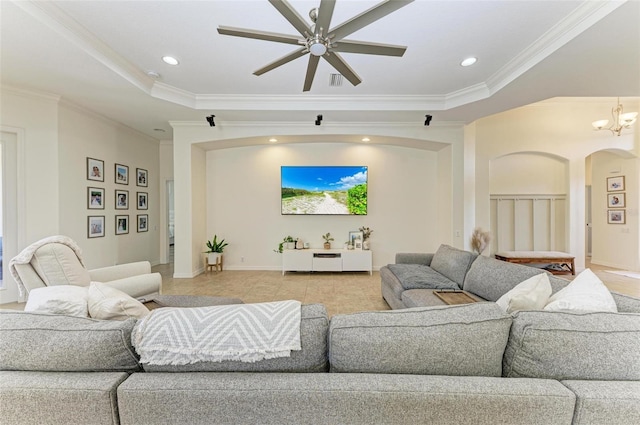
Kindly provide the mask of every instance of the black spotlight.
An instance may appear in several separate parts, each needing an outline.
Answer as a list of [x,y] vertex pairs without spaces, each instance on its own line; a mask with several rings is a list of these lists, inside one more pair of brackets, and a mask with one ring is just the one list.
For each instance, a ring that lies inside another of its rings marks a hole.
[[432,119],[433,118],[432,115],[427,114],[426,116],[425,114],[425,119],[426,117],[424,124],[425,126],[429,126]]
[[315,125],[317,126],[321,125],[321,123],[323,119],[323,115],[317,115],[316,122],[315,120]]
[[207,116],[206,119],[209,124],[211,127],[215,127],[215,123],[214,121],[215,115],[209,115],[211,116]]

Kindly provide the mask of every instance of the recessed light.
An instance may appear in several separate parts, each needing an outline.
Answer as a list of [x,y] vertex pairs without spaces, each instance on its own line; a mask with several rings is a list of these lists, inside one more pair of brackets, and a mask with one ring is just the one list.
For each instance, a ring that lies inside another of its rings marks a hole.
[[366,137],[364,137],[363,139],[362,137],[362,142],[370,142],[370,138]]
[[160,74],[158,72],[151,70],[149,71],[147,71],[147,75],[152,78],[154,79],[158,79],[160,78]]
[[270,137],[269,142],[274,143],[278,141],[276,138],[271,138]]
[[178,65],[179,63],[179,61],[175,58],[171,56],[166,56],[162,57],[162,59],[164,62],[170,65]]
[[477,58],[475,57],[470,57],[465,59],[459,64],[464,67],[470,66],[476,63],[477,62]]

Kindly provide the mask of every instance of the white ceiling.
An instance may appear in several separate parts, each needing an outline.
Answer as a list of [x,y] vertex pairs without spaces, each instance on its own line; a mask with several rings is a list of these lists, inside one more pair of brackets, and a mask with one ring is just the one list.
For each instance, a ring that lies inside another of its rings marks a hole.
[[[434,115],[433,126],[443,122],[470,122],[481,117],[552,97],[640,97],[640,1],[442,1],[418,0],[352,34],[347,39],[409,46],[403,58],[342,53],[343,57],[364,81],[355,88],[345,80],[341,87],[329,87],[329,74],[337,72],[322,60],[310,92],[302,93],[307,57],[301,58],[258,77],[251,72],[296,49],[291,45],[219,35],[215,29],[220,25],[297,35],[296,31],[267,0],[255,1],[3,1],[1,5],[1,84],[58,94],[64,99],[104,115],[157,139],[171,139],[170,121],[204,121],[204,116],[213,113],[219,126],[231,121],[307,122],[312,126],[316,114],[324,114],[324,122],[422,122],[426,113]],[[366,0],[337,0],[332,21],[332,27],[379,3]],[[319,1],[289,1],[304,18]],[[458,63],[469,55],[479,57],[476,65],[464,69]],[[180,66],[171,67],[160,60],[166,54],[180,59]],[[149,70],[161,75],[157,80],[146,75]]]

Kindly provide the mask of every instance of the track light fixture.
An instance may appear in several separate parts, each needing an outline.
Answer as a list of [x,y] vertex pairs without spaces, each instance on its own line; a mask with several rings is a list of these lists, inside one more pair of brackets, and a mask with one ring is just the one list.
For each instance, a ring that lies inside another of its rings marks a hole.
[[323,115],[317,115],[315,123],[316,126],[320,126],[323,119]]
[[211,127],[215,127],[215,123],[214,121],[215,115],[209,115],[211,116],[207,116],[206,119],[209,124]]
[[432,115],[427,114],[426,116],[425,114],[425,119],[426,117],[424,124],[425,126],[429,126],[432,119],[433,118]]

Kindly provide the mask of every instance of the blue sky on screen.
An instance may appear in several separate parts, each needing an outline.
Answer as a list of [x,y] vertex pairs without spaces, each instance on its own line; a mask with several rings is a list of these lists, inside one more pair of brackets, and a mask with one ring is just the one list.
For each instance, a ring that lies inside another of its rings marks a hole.
[[311,191],[321,191],[346,190],[363,183],[367,182],[367,166],[281,166],[281,177],[282,187],[301,189],[305,189]]

